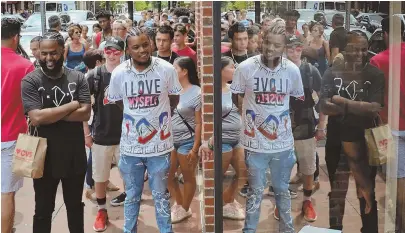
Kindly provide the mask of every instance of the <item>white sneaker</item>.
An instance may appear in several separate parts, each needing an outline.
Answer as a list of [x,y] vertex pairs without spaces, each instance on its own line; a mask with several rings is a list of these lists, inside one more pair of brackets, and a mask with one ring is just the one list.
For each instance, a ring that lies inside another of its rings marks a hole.
[[192,212],[190,208],[189,209],[187,212],[181,205],[177,205],[177,203],[175,207],[174,205],[171,212],[171,218],[172,224],[175,224],[180,222],[192,216]]
[[227,203],[227,204],[223,206],[223,217],[228,219],[237,220],[244,220],[245,218],[245,212],[241,205],[235,200],[231,203]]
[[171,206],[171,212],[173,217],[173,213],[176,212],[179,207],[181,207],[181,205],[178,205],[177,202],[173,202],[175,203]]

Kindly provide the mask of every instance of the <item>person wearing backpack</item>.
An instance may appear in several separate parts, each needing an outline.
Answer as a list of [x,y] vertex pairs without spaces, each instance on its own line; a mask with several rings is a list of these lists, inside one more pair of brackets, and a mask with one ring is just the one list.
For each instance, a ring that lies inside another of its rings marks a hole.
[[93,229],[97,232],[105,231],[108,224],[108,216],[106,208],[106,190],[110,174],[112,160],[119,161],[120,152],[119,147],[121,135],[121,125],[123,118],[123,113],[117,105],[107,99],[107,95],[112,72],[120,63],[120,58],[124,52],[125,43],[121,38],[117,37],[108,38],[104,51],[106,61],[105,65],[95,68],[88,74],[87,79],[91,95],[94,95],[95,103],[93,107],[94,114],[93,135],[89,134],[85,135],[86,139],[93,139],[95,143],[85,143],[92,144],[92,162],[93,178],[95,182],[95,186],[98,209],[96,220],[94,224]]
[[[318,125],[317,124],[318,118],[314,108],[318,101],[318,97],[321,87],[321,77],[319,71],[312,65],[306,61],[302,61],[301,58],[303,48],[303,44],[300,38],[294,35],[289,35],[287,39],[286,54],[288,59],[298,66],[300,70],[304,90],[305,100],[301,101],[294,98],[290,98],[290,104],[292,111],[292,129],[294,140],[295,153],[300,167],[300,171],[303,175],[303,203],[302,210],[304,215],[304,219],[309,222],[313,222],[317,220],[317,215],[311,201],[311,197],[313,190],[314,174],[316,170],[316,142],[318,138],[324,137],[326,124],[325,123],[325,116],[321,113]],[[274,211],[275,219],[279,218],[277,209]]]

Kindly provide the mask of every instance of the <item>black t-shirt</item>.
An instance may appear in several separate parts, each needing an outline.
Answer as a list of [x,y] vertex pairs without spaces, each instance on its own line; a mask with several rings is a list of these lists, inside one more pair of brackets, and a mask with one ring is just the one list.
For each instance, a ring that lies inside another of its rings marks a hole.
[[[104,65],[94,69],[89,72],[87,77],[87,81],[89,86],[90,94],[94,95],[96,108],[95,109],[93,121],[93,134],[94,142],[99,145],[109,146],[112,145],[118,145],[120,141],[121,135],[122,126],[123,112],[115,103],[108,101],[107,97],[109,84],[111,77],[111,73],[109,73]],[[97,74],[97,69],[101,69],[99,80],[95,82],[95,78]],[[96,84],[98,87],[95,87]],[[98,92],[96,89],[98,88]]]
[[329,44],[330,44],[330,53],[332,48],[339,48],[339,51],[340,53],[345,50],[345,49],[347,42],[346,36],[347,32],[345,28],[343,27],[339,27],[335,29],[331,32]]
[[[334,95],[338,95],[345,98],[355,101],[374,102],[380,103],[382,106],[384,103],[384,88],[385,82],[384,77],[384,73],[377,68],[369,64],[367,64],[359,74],[353,74],[350,72],[344,71],[343,67],[333,67],[328,69],[323,76],[322,84],[321,99],[330,98]],[[340,126],[340,139],[343,141],[348,142],[364,140],[364,129],[370,128],[374,126],[374,118],[370,116],[360,116],[352,114],[345,114],[347,115],[339,118],[341,119]]]
[[[74,174],[84,174],[86,171],[87,163],[84,139],[83,122],[71,122],[60,120],[54,123],[45,125],[37,126],[38,136],[47,139],[47,151],[46,155],[44,173],[56,178],[65,177]],[[37,69],[26,76],[22,81],[22,99],[24,110],[26,114],[32,110],[58,107],[75,100],[85,104],[91,104],[88,85],[84,76],[81,72],[75,71],[64,67],[64,72],[61,78],[53,80],[44,75],[41,69]],[[31,134],[35,130],[31,127]]]
[[175,59],[179,57],[180,56],[176,53],[172,51],[171,54],[171,56],[165,57],[158,56],[158,51],[154,52],[153,51],[153,56],[160,58],[172,64],[173,64]]
[[222,56],[227,56],[233,59],[233,60],[235,64],[236,65],[237,65],[241,63],[250,57],[254,55],[246,53],[245,55],[240,55],[242,56],[232,54],[232,50],[230,50],[222,54]]
[[319,93],[321,89],[321,84],[322,80],[319,72],[316,67],[315,67],[309,63],[302,63],[300,67],[300,71],[304,90],[305,96],[305,100],[303,104],[301,100],[297,100],[294,98],[290,101],[292,109],[294,113],[292,119],[294,123],[292,131],[293,131],[294,139],[299,140],[305,140],[311,138],[315,136],[315,129],[316,121],[315,117],[314,108],[315,103],[312,95],[312,91]]

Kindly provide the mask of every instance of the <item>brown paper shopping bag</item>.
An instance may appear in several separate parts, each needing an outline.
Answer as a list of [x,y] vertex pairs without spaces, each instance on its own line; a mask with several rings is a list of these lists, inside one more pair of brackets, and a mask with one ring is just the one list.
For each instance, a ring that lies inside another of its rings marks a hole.
[[25,134],[19,134],[16,145],[14,153],[13,162],[13,173],[14,173],[20,176],[37,179],[42,177],[43,175],[45,159],[47,147],[47,139],[36,136],[29,135],[29,133]]
[[[388,124],[377,126],[373,128],[367,129],[365,131],[365,138],[367,145],[369,160],[369,164],[372,166],[379,166],[387,163],[387,158],[390,154],[394,152],[394,143],[391,130]],[[381,118],[380,121],[381,123]]]

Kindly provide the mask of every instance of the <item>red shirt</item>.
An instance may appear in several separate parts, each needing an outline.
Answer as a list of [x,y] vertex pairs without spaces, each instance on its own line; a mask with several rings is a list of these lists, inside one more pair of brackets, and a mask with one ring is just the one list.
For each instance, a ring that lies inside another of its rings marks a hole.
[[[384,72],[385,76],[384,106],[383,110],[380,114],[383,122],[388,123],[388,107],[389,85],[389,51],[388,49],[376,55],[370,60],[370,64],[374,65]],[[400,77],[394,77],[396,78],[400,78],[400,103],[399,130],[404,132],[405,128],[405,44],[403,41],[401,44],[401,58],[397,65],[401,66],[401,72]],[[398,109],[395,106],[394,109]]]
[[221,46],[221,54],[224,53],[228,52],[230,49],[229,47],[222,45]]
[[22,103],[21,94],[21,81],[25,76],[27,74],[34,70],[33,64],[28,60],[19,55],[13,50],[9,48],[1,47],[1,63],[2,61],[1,70],[1,142],[5,142],[17,140],[19,133],[25,133],[27,130],[27,126]]
[[187,46],[184,48],[180,50],[176,47],[178,46],[173,46],[172,51],[176,53],[181,57],[182,56],[186,56],[191,58],[194,62],[197,67],[197,55],[195,51],[189,47]]

